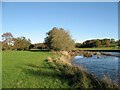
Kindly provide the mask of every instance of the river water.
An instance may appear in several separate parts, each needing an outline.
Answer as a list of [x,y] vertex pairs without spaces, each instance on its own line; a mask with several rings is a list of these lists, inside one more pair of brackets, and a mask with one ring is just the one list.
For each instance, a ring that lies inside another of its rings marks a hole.
[[[95,75],[99,78],[103,78],[105,76],[109,77],[110,79],[111,77],[111,80],[118,83],[120,78],[120,67],[119,69],[120,65],[120,59],[119,57],[111,56],[103,56],[103,55],[98,58],[95,54],[93,57],[89,57],[77,56],[74,57],[72,63],[76,65],[80,65],[82,67],[90,73],[94,74]],[[119,52],[104,52],[107,53],[116,54],[120,54]]]

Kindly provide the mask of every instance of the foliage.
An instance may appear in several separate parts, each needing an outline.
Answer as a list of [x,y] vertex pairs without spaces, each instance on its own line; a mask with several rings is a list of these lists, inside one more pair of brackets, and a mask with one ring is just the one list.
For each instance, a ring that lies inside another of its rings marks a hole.
[[34,45],[32,43],[29,47],[29,50],[34,48]]
[[2,34],[2,41],[3,39],[2,44],[2,50],[11,50],[13,43],[13,35],[9,32],[5,32],[7,33]]
[[105,39],[105,43],[106,47],[109,47],[110,45],[110,40],[109,39]]
[[95,47],[96,45],[95,44],[95,40],[86,40],[86,41],[82,43],[81,47]]
[[31,44],[29,47],[29,49],[47,49],[47,47],[45,43],[37,43],[35,44]]
[[[119,86],[115,83],[111,81],[111,82],[107,82],[106,80],[102,80],[98,78],[94,75],[90,74],[81,67],[75,66],[69,63],[70,62],[65,62],[68,60],[61,60],[60,58],[54,61],[54,58],[53,61],[51,57],[50,59],[51,59],[49,63],[49,60],[47,60],[48,64],[58,72],[59,72],[62,78],[67,80],[68,82],[68,86],[69,84],[71,88],[80,88],[78,89],[90,88],[94,90],[98,89],[102,90],[101,89],[103,90],[104,88],[105,90],[109,88],[119,88]],[[60,56],[65,58],[67,57],[64,56]],[[108,80],[110,81],[110,79],[106,79]]]
[[75,46],[76,48],[80,48],[81,47],[81,43],[76,43]]
[[100,47],[109,47],[113,45],[116,45],[118,41],[113,40],[115,39],[110,39],[104,38],[106,39],[97,39],[87,40],[80,44],[77,44],[76,42],[76,48],[87,48]]
[[30,47],[31,43],[30,39],[26,39],[25,37],[17,37],[19,38],[14,38],[14,41],[13,50],[29,50],[29,45]]
[[[109,88],[113,88],[117,86],[112,83],[111,82],[106,83],[106,81],[102,81],[91,75],[85,72],[84,73],[84,69],[74,66],[72,66],[69,64],[63,62],[63,60],[61,61],[57,58],[59,58],[57,55],[55,56],[52,54],[48,52],[39,52],[21,51],[4,51],[3,54],[3,60],[2,65],[3,63],[3,71],[2,69],[3,78],[2,76],[3,82],[2,81],[3,88],[91,88],[95,89],[95,90],[99,88],[103,90],[104,89]],[[52,63],[49,59],[46,63],[45,61],[47,57],[54,57]],[[9,74],[13,73],[12,74],[12,75]]]
[[96,40],[95,43],[96,48],[97,47],[101,47],[102,45],[100,40]]
[[2,42],[2,50],[11,50],[11,48],[12,46],[7,44],[7,43]]
[[2,35],[2,38],[3,42],[8,44],[8,45],[12,44],[13,39],[13,35],[9,32],[5,33]]
[[120,38],[117,42],[118,46],[120,46]]
[[45,42],[49,48],[49,49],[58,50],[69,50],[74,48],[74,41],[71,37],[69,33],[69,32],[66,31],[62,28],[57,28],[55,27],[47,33],[47,37],[45,38]]
[[8,33],[4,33],[2,36],[2,41],[3,39],[2,44],[2,50],[29,50],[29,47],[31,43],[30,39],[26,39],[26,37],[22,37],[14,38],[12,34],[7,32]]
[[116,42],[115,39],[111,38],[113,39],[110,39],[110,43],[113,44],[117,43]]

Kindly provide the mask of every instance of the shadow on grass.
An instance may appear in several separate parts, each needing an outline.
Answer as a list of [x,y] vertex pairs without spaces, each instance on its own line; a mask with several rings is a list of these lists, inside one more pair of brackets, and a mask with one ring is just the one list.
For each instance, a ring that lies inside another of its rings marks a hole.
[[[72,88],[80,88],[82,89],[86,87],[89,88],[93,88],[95,90],[98,88],[98,89],[102,89],[102,90],[107,88],[113,88],[114,86],[113,84],[112,87],[111,86],[109,87],[109,84],[105,83],[107,82],[98,81],[100,80],[94,77],[89,74],[86,73],[82,71],[78,68],[77,67],[61,66],[63,67],[56,65],[58,67],[49,67],[51,66],[47,63],[46,62],[45,66],[41,66],[33,64],[24,64],[26,65],[22,67],[18,67],[21,68],[24,73],[29,76],[29,75],[37,77],[41,80],[39,77],[42,77],[43,79],[43,81],[48,78],[48,81],[51,80],[52,80],[53,83],[55,79],[59,79],[61,83],[67,83],[68,86]],[[73,75],[72,73],[73,69],[74,70],[75,70]],[[50,77],[53,79],[49,79]]]
[[69,83],[69,80],[61,75],[61,74],[56,71],[56,69],[48,66],[43,66],[45,67],[41,66],[32,64],[27,64],[23,67],[18,67],[21,68],[23,72],[27,75],[29,75],[37,77],[43,77],[43,79],[48,78],[48,82],[49,80],[48,76],[49,77],[54,78],[52,79],[54,83],[55,78],[56,79],[60,80],[61,83]]
[[52,69],[51,71],[48,67],[43,67],[32,64],[28,64],[24,67],[21,67],[24,73],[36,76],[53,76],[51,77],[56,76],[57,76],[57,74],[53,72],[52,73]]
[[32,49],[28,51],[35,52],[49,52],[51,50],[43,49]]

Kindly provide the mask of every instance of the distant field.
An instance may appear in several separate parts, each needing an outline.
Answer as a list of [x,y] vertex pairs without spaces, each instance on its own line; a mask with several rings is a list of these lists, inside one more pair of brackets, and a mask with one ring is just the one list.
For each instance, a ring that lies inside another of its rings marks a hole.
[[63,79],[59,78],[57,73],[47,65],[48,64],[43,61],[49,56],[51,56],[53,55],[48,52],[37,52],[21,51],[4,51],[2,55],[3,56],[2,61],[2,79],[3,88],[50,88],[48,87],[55,88],[65,88],[70,87],[67,85],[67,81],[66,81]]
[[102,47],[100,48],[77,48],[75,49],[84,50],[118,50],[119,49],[120,51],[120,48],[116,47]]

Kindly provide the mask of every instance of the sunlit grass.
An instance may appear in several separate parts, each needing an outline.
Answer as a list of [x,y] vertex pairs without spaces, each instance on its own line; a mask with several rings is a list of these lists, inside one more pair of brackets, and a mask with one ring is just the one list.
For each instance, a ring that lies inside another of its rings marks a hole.
[[53,55],[48,52],[36,52],[20,51],[6,51],[2,53],[4,54],[3,55],[2,62],[3,60],[2,67],[3,69],[2,74],[3,78],[2,79],[3,84],[3,88],[47,88],[52,87],[50,88],[55,88],[70,87],[67,85],[67,81],[58,77],[58,73],[56,72],[52,69],[44,62],[45,60],[48,56],[52,56]]
[[[48,52],[44,52],[36,51],[38,52],[22,51],[4,51],[2,55],[3,55],[2,62],[2,69],[3,67],[2,76],[3,88],[104,88],[109,86],[110,87],[116,87],[115,85],[107,84],[106,81],[102,81],[98,79],[84,71],[84,69],[76,66],[74,66],[68,63],[68,61],[64,61],[69,58],[70,57],[64,57],[60,58],[60,55],[53,55],[52,53]],[[52,57],[52,62],[51,60],[47,60],[48,57]],[[63,60],[64,58],[65,60]],[[107,80],[109,80],[108,78]]]

